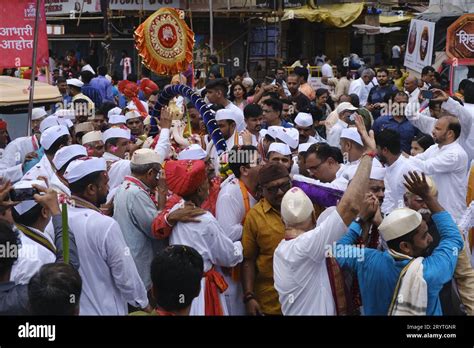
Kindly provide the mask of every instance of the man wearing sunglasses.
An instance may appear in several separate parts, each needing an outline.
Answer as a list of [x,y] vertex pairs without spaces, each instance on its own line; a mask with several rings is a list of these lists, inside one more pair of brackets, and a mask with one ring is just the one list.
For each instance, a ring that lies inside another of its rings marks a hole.
[[250,210],[245,218],[242,239],[244,258],[242,269],[242,281],[244,293],[244,301],[248,315],[282,315],[278,295],[273,284],[273,254],[280,241],[284,238],[285,228],[280,216],[280,207],[283,196],[291,187],[290,177],[287,168],[281,163],[273,162],[267,164],[260,169],[258,177],[259,183],[262,190],[263,199]]

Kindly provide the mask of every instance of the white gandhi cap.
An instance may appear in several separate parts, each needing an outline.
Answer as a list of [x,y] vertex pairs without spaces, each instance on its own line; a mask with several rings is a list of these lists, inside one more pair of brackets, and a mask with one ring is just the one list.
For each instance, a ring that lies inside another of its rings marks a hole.
[[40,141],[41,146],[46,150],[50,150],[49,149],[56,140],[65,135],[69,135],[69,131],[68,131],[67,127],[61,125],[57,125],[49,128],[44,131],[41,136]]
[[342,140],[342,138],[351,140],[362,146],[363,146],[363,143],[359,133],[358,133],[357,129],[353,127],[349,127],[342,130],[340,137]]
[[394,210],[387,216],[383,220],[379,227],[379,230],[382,236],[385,241],[389,241],[400,237],[414,230],[421,224],[422,218],[421,214],[411,209],[407,208],[399,208]]
[[155,151],[151,149],[140,149],[135,151],[132,157],[131,162],[133,164],[137,165],[141,165],[155,163],[162,164],[163,160],[159,154]]
[[287,144],[274,142],[275,143],[270,144],[268,151],[268,153],[272,152],[276,152],[282,155],[286,156],[291,155],[291,151],[289,146]]
[[82,157],[71,162],[68,166],[64,174],[64,178],[71,184],[94,172],[106,171],[107,167],[106,161],[102,158],[92,157]]
[[298,224],[304,222],[310,218],[314,210],[313,204],[306,194],[299,188],[293,187],[284,195],[281,204],[281,212],[282,220],[288,225],[293,225]]
[[83,157],[87,156],[87,151],[85,147],[81,145],[76,144],[72,144],[74,145],[67,146],[60,149],[55,155],[53,159],[53,163],[56,169],[59,170],[68,162],[73,158],[79,156]]
[[97,141],[102,141],[102,133],[99,131],[93,131],[86,133],[82,138],[82,145]]
[[207,153],[202,148],[199,144],[192,144],[181,151],[178,155],[178,160],[202,160],[206,158],[207,157]]
[[298,113],[294,121],[295,121],[295,124],[302,127],[308,127],[313,126],[313,120],[312,115],[308,113],[301,112],[299,113]]

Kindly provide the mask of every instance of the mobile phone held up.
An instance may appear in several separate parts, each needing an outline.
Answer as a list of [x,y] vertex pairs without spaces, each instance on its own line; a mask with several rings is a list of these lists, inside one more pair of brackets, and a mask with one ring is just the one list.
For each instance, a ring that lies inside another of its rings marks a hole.
[[38,190],[34,188],[19,188],[17,189],[12,189],[9,194],[12,201],[19,201],[34,200],[33,196],[36,194],[40,194]]
[[426,99],[433,99],[433,92],[429,90],[422,90],[421,93],[423,98]]

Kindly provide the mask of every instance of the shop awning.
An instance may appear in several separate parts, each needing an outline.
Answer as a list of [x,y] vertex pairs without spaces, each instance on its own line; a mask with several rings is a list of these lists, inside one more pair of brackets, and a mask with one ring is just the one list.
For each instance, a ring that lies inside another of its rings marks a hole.
[[352,26],[358,30],[355,31],[359,34],[373,35],[382,34],[386,34],[395,31],[401,30],[401,27],[388,27],[372,26],[364,24],[353,24]]
[[384,24],[386,25],[398,23],[409,22],[414,18],[414,16],[405,14],[401,16],[396,15],[394,16],[389,16],[381,15],[379,16],[379,20],[380,24]]
[[[305,19],[312,22],[322,22],[330,26],[341,28],[352,24],[361,14],[364,8],[364,3],[350,3],[346,4],[321,5],[315,8],[307,6],[296,9],[285,9],[282,21],[297,19]],[[276,21],[276,18],[269,18],[268,21]]]

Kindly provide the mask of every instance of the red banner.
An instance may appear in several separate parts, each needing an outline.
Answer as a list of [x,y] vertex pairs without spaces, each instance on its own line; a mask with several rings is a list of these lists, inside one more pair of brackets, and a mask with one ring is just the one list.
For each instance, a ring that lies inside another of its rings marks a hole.
[[[2,0],[0,7],[0,67],[5,68],[32,66],[34,33],[35,27],[36,5],[36,0]],[[48,42],[46,28],[46,22],[44,0],[40,0],[40,8],[38,32],[37,66],[48,66]]]

